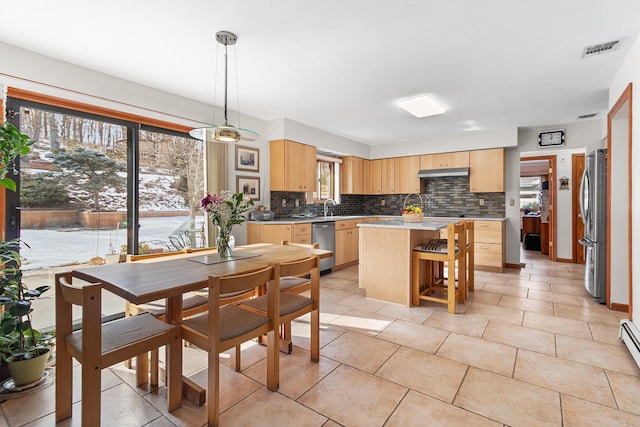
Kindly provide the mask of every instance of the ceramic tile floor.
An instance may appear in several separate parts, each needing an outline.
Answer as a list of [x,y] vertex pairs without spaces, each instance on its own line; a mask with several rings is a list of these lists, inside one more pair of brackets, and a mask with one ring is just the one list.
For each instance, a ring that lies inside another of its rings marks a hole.
[[[265,388],[265,348],[248,342],[242,351],[243,373],[237,373],[227,368],[228,359],[223,357],[221,408],[222,426],[457,426],[640,426],[640,370],[617,338],[617,324],[627,314],[613,311],[594,303],[583,288],[583,266],[550,262],[533,251],[522,254],[524,269],[498,273],[476,272],[476,286],[466,303],[457,307],[459,314],[448,314],[444,305],[423,302],[421,307],[408,308],[367,299],[358,287],[358,269],[353,267],[322,276],[321,359],[316,365],[309,360],[308,324],[304,318],[293,325],[295,352],[281,355],[280,390],[274,394]],[[142,390],[132,386],[133,372],[120,365],[103,371],[103,426],[205,426],[205,409],[185,401],[180,409],[168,414],[165,407],[166,389]],[[52,384],[29,394],[1,403],[0,426],[53,426],[54,388]],[[206,357],[202,351],[186,347],[184,370],[197,383],[206,384]],[[79,426],[79,382],[74,383],[76,417],[61,424]]]

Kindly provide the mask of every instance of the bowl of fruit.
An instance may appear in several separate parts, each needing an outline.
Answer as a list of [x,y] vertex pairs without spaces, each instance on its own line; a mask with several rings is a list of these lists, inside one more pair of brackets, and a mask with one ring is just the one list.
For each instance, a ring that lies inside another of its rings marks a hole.
[[417,223],[422,222],[423,218],[423,211],[421,207],[412,205],[409,205],[402,208],[402,215],[405,222],[410,222]]

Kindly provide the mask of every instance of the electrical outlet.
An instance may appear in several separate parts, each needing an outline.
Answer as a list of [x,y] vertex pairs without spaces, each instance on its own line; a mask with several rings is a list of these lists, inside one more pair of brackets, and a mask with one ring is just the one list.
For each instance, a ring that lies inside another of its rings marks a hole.
[[286,203],[287,201],[286,199],[282,199],[282,206],[283,208],[286,207]]
[[479,204],[480,206],[484,206],[484,199],[480,198],[482,199],[479,199]]
[[381,201],[381,205],[383,208],[386,204],[386,203],[385,199],[382,199]]
[[295,206],[296,208],[299,207],[299,199],[295,199]]
[[515,206],[515,200],[514,198],[510,198],[510,200],[509,205],[511,206]]

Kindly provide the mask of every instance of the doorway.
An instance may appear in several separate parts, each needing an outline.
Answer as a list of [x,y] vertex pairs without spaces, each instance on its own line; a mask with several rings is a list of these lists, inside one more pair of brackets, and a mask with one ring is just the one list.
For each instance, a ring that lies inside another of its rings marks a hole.
[[[535,156],[520,158],[520,175],[521,183],[520,200],[522,249],[538,248],[538,238],[541,255],[546,255],[552,260],[556,261],[555,243],[555,214],[554,210],[555,190],[554,172],[555,168],[555,156]],[[527,183],[532,184],[528,188],[522,186]],[[528,233],[534,236],[527,239]]]

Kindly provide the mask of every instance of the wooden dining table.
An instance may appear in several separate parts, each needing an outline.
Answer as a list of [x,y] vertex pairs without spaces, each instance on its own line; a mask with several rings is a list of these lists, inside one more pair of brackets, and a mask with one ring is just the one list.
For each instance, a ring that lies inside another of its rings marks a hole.
[[[221,259],[215,249],[193,253],[183,253],[142,261],[122,263],[75,269],[72,273],[72,277],[92,283],[100,283],[104,289],[130,302],[138,305],[166,298],[166,322],[171,323],[182,320],[182,294],[208,287],[208,276],[221,276],[241,274],[263,268],[274,263],[282,263],[294,261],[314,255],[324,258],[332,256],[332,251],[292,245],[260,244],[253,244],[234,248],[234,256],[230,259]],[[205,390],[183,376],[183,394],[200,406],[205,400]],[[182,370],[181,365],[174,368]],[[172,402],[179,406],[180,402]]]

